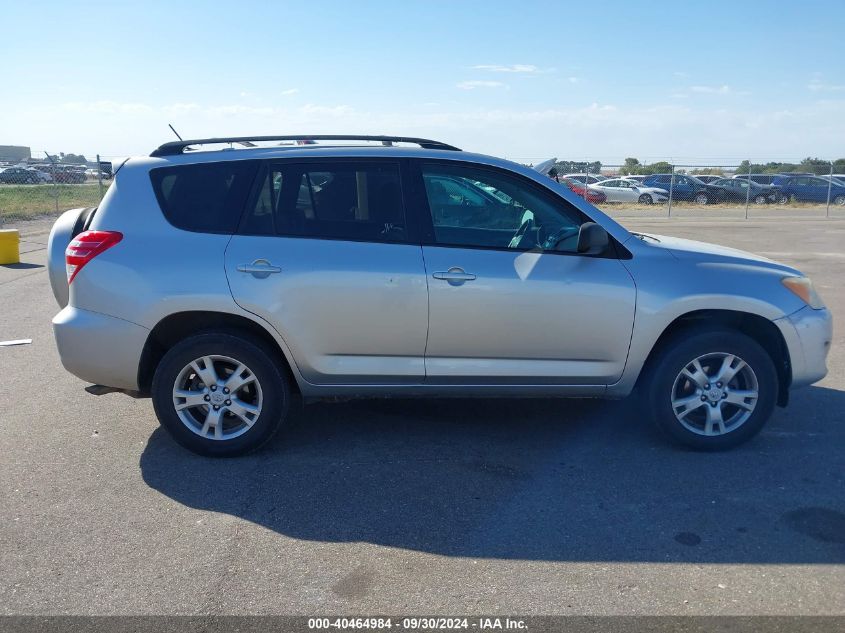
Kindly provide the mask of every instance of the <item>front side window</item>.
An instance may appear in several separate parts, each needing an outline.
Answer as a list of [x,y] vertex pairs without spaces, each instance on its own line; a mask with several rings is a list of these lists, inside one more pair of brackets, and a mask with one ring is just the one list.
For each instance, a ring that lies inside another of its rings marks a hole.
[[422,166],[422,175],[433,227],[435,244],[444,245],[528,250],[537,248],[575,253],[581,223],[580,214],[563,200],[558,200],[519,178],[500,171],[472,167],[435,164],[427,164]]
[[390,163],[306,163],[270,165],[263,174],[254,205],[246,216],[242,231],[251,234],[274,234],[288,236],[362,241],[399,242],[407,240],[406,224],[398,165]]

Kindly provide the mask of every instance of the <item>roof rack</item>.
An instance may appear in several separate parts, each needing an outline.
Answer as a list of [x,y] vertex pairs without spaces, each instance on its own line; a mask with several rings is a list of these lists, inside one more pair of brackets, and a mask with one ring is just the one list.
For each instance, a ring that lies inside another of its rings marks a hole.
[[413,137],[350,135],[286,135],[284,136],[265,136],[229,137],[181,140],[165,143],[160,146],[149,155],[153,157],[169,156],[182,154],[189,146],[215,144],[240,144],[252,148],[253,142],[282,141],[367,141],[380,142],[384,145],[390,145],[394,143],[410,143],[418,145],[424,149],[431,149],[457,151],[462,151],[458,148],[438,141]]

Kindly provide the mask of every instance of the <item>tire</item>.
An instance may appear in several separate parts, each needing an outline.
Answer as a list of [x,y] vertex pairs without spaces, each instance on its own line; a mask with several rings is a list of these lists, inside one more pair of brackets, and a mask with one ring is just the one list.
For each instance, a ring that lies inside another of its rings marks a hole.
[[791,201],[790,200],[788,196],[784,194],[780,194],[777,199],[778,203],[783,205],[787,204]]
[[641,204],[650,205],[654,203],[652,196],[649,194],[643,194],[639,196],[638,201]]
[[[215,457],[233,457],[256,450],[271,439],[286,418],[290,394],[288,382],[276,358],[264,350],[265,345],[245,335],[221,332],[207,332],[186,338],[167,351],[156,369],[152,384],[152,396],[155,412],[160,422],[180,445],[199,455]],[[246,368],[240,374],[243,385],[228,392],[224,384],[234,385],[234,377],[241,365]],[[191,397],[176,396],[177,388]],[[210,374],[206,358],[214,369]],[[219,407],[215,412],[212,408],[216,400]],[[177,401],[184,406],[177,412]]]
[[[657,426],[675,442],[697,450],[724,450],[740,445],[758,433],[771,415],[776,402],[779,383],[774,363],[766,351],[752,339],[738,332],[729,330],[688,330],[673,337],[663,346],[648,375],[648,406]],[[719,380],[714,384],[707,381],[719,378],[719,371],[728,357],[734,358],[727,372],[736,371],[725,386]],[[756,391],[757,396],[742,397]],[[697,361],[702,373],[693,364]]]
[[839,206],[845,206],[845,195],[837,195],[837,196],[833,198],[834,205],[835,204]]
[[767,203],[767,199],[765,195],[758,195],[754,198],[754,202],[759,205],[763,205]]
[[710,198],[708,194],[702,192],[695,195],[694,200],[697,204],[706,205],[710,203]]

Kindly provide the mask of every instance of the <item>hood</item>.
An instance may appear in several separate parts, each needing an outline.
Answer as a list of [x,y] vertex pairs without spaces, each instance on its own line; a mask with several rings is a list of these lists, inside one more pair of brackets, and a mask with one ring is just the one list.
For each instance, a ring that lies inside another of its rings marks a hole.
[[557,161],[557,158],[552,158],[545,160],[532,168],[542,174],[547,175],[550,170],[554,167]]
[[802,275],[799,271],[789,266],[761,256],[741,250],[709,243],[662,235],[646,234],[660,241],[649,240],[649,245],[668,250],[679,259],[693,259],[703,262],[760,266],[793,275]]

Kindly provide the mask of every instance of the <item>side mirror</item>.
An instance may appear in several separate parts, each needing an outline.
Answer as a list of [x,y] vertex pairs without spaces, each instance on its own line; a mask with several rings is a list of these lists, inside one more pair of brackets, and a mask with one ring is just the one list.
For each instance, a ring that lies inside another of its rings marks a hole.
[[592,222],[587,222],[581,225],[578,236],[577,245],[577,252],[580,254],[594,255],[602,253],[609,244],[609,238],[608,234],[604,228],[597,224]]

